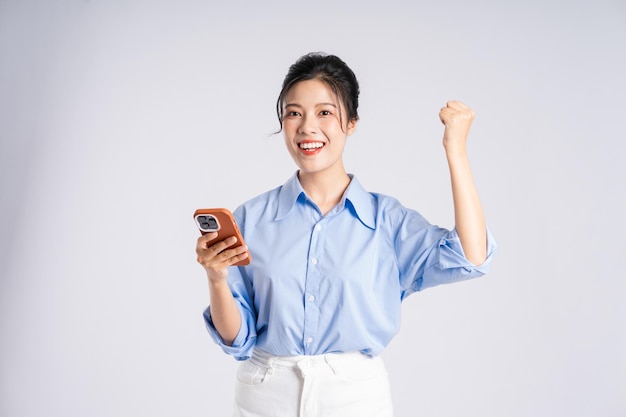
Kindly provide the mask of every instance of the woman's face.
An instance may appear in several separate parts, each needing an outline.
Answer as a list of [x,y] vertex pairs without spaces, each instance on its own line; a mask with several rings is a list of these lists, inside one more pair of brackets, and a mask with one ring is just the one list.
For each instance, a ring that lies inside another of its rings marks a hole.
[[[300,174],[328,173],[339,174],[345,174],[342,159],[342,154],[347,136],[352,134],[356,126],[356,120],[347,121],[346,109],[338,100],[328,86],[321,81],[313,79],[299,82],[292,86],[286,95],[283,105],[283,132],[287,149],[300,170]],[[343,116],[344,126],[340,122],[340,108]]]

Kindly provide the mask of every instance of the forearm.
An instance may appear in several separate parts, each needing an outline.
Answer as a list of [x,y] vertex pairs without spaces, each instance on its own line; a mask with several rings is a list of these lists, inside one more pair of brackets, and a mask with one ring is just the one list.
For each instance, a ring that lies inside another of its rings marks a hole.
[[241,316],[237,304],[225,279],[219,282],[213,282],[209,279],[210,301],[210,308],[212,320],[215,327],[225,344],[232,345],[241,327]]
[[474,264],[479,265],[483,263],[487,256],[487,237],[485,220],[481,202],[473,178],[467,154],[465,149],[447,150],[446,154],[450,171],[454,208],[456,229],[460,239],[466,258]]

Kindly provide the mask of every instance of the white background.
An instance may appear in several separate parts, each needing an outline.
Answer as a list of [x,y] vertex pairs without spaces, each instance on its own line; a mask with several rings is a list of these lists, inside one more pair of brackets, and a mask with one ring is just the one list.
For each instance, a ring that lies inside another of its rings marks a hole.
[[490,274],[478,280],[428,290],[405,300],[402,330],[383,355],[390,371],[398,416],[585,416],[622,417],[626,415],[625,182],[626,5],[622,0],[560,1],[327,2],[195,1],[0,1],[0,416],[229,416],[236,363],[212,343],[200,316],[209,299],[204,273],[195,261],[196,230],[190,217],[196,207],[225,206],[230,208],[285,181],[296,170],[276,132],[275,101],[288,66],[307,51],[336,53],[352,67],[361,82],[361,121],[345,152],[346,167],[370,190],[393,195],[440,226],[453,227],[449,182],[437,114],[447,99],[461,99],[478,113],[470,138],[470,155],[490,227],[501,245]]

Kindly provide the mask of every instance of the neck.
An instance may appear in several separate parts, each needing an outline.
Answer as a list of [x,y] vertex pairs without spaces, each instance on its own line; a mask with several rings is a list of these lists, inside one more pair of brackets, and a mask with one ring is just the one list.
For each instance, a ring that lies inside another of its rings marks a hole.
[[320,209],[324,215],[339,203],[350,182],[350,178],[344,170],[342,172],[331,175],[320,173],[305,173],[299,172],[298,177],[301,184],[306,193],[316,204]]

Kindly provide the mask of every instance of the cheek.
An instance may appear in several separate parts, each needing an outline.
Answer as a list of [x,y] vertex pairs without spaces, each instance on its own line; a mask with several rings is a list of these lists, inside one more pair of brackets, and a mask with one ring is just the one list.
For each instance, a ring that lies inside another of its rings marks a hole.
[[342,129],[342,127],[338,121],[330,121],[325,123],[320,126],[321,131],[328,137],[332,137],[336,138],[341,137],[346,137],[348,132],[347,128]]
[[298,126],[296,122],[292,120],[285,120],[284,122],[283,120],[282,131],[283,135],[286,140],[290,137],[293,137],[298,128]]
[[284,131],[283,134],[284,144],[289,154],[293,157],[297,154],[297,151],[296,146],[290,136],[287,132],[288,131]]

